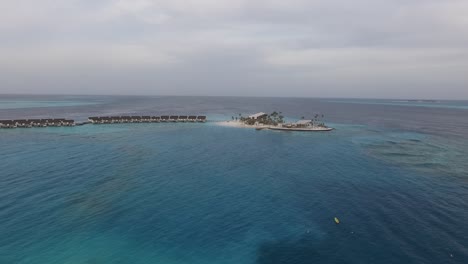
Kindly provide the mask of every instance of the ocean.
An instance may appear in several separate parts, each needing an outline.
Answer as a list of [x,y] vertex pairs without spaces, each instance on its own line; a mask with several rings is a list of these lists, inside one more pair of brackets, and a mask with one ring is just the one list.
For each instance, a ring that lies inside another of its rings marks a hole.
[[[235,264],[384,263],[468,263],[468,101],[420,101],[308,98],[287,98],[120,96],[38,96],[1,95],[0,100],[0,119],[61,117],[84,121],[90,116],[123,115],[203,114],[209,118],[207,123],[168,123],[93,125],[54,128],[0,129],[0,263],[37,264],[156,263]],[[335,128],[332,132],[312,133],[269,131],[219,126],[217,122],[260,111],[266,112],[281,111],[288,121],[323,113],[326,124]],[[342,223],[336,225],[333,217],[338,217]]]

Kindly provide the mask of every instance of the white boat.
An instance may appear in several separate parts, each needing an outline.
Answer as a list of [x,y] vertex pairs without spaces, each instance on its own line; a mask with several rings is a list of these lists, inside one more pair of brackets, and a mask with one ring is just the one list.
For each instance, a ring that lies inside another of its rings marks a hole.
[[273,126],[268,128],[272,130],[291,131],[303,131],[318,132],[322,132],[329,131],[333,130],[333,128],[327,127],[322,127],[314,126],[302,128],[298,127],[287,127]]
[[311,120],[301,120],[294,123],[287,124],[283,124],[279,126],[271,126],[268,128],[272,130],[291,131],[301,131],[320,132],[330,131],[334,129],[329,127],[323,125],[323,124],[319,125],[313,124],[315,123]]

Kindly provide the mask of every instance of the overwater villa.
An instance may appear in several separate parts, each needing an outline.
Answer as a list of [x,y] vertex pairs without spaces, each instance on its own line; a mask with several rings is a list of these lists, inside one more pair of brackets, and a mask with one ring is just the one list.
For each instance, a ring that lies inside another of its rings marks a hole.
[[151,116],[142,116],[142,122],[146,123],[151,122]]
[[284,122],[284,116],[279,112],[274,112],[271,114],[267,114],[263,112],[258,112],[260,113],[253,114],[243,118],[241,114],[239,118],[232,118],[233,120],[235,119],[239,122],[244,126],[257,128],[257,130],[266,129],[286,131],[330,131],[334,129],[329,127],[328,127],[319,119],[319,115],[315,115],[314,119],[303,119],[296,122],[292,122],[288,123]]
[[172,122],[200,122],[204,123],[207,119],[206,116],[186,115],[167,115],[163,116],[106,116],[100,117],[96,116],[88,118],[88,122],[75,123],[75,120],[61,118],[57,119],[27,119],[5,120],[0,120],[0,128],[20,128],[43,127],[56,127],[67,126],[84,125],[89,123],[94,124],[107,124],[130,123],[149,123]]
[[74,120],[64,119],[17,119],[15,120],[0,120],[0,128],[21,128],[44,127],[50,127],[71,126],[75,126],[75,122]]
[[206,122],[206,118],[207,120],[206,116],[197,116],[197,117],[196,121],[199,122],[204,122],[202,123]]
[[16,128],[17,126],[16,122],[13,122],[13,120],[0,120],[0,128]]
[[165,115],[163,116],[121,116],[99,117],[88,117],[88,121],[93,124],[104,124],[125,123],[148,123],[171,122],[206,122],[206,116],[182,115],[181,116],[177,115]]

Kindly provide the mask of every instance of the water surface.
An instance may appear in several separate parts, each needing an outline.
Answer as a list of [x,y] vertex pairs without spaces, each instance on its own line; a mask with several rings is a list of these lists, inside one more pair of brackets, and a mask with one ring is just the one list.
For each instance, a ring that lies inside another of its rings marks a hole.
[[[0,130],[0,220],[0,263],[266,263],[468,263],[468,257],[468,202],[468,137],[467,110],[459,108],[415,107],[411,106],[328,102],[324,99],[204,97],[87,97],[78,99],[91,104],[0,110],[0,118],[67,117],[83,120],[92,115],[132,114],[206,114],[212,120],[223,120],[239,113],[282,111],[290,119],[322,112],[327,122],[338,129],[330,133],[312,133],[265,131],[217,126],[214,121],[203,124],[130,124]],[[8,96],[7,100],[32,101],[38,98]],[[39,100],[61,101],[71,99],[58,96]],[[333,222],[335,215],[341,219],[340,226]]]

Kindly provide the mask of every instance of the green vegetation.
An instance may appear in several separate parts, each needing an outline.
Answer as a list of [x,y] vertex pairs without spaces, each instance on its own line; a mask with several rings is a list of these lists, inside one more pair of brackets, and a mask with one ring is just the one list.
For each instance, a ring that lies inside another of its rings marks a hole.
[[253,125],[257,123],[263,125],[269,125],[276,126],[280,124],[284,123],[284,117],[281,112],[278,112],[274,111],[274,112],[268,115],[263,116],[256,119],[248,118],[250,117],[242,117],[241,113],[240,115],[239,113],[239,120],[243,122],[248,125]]

